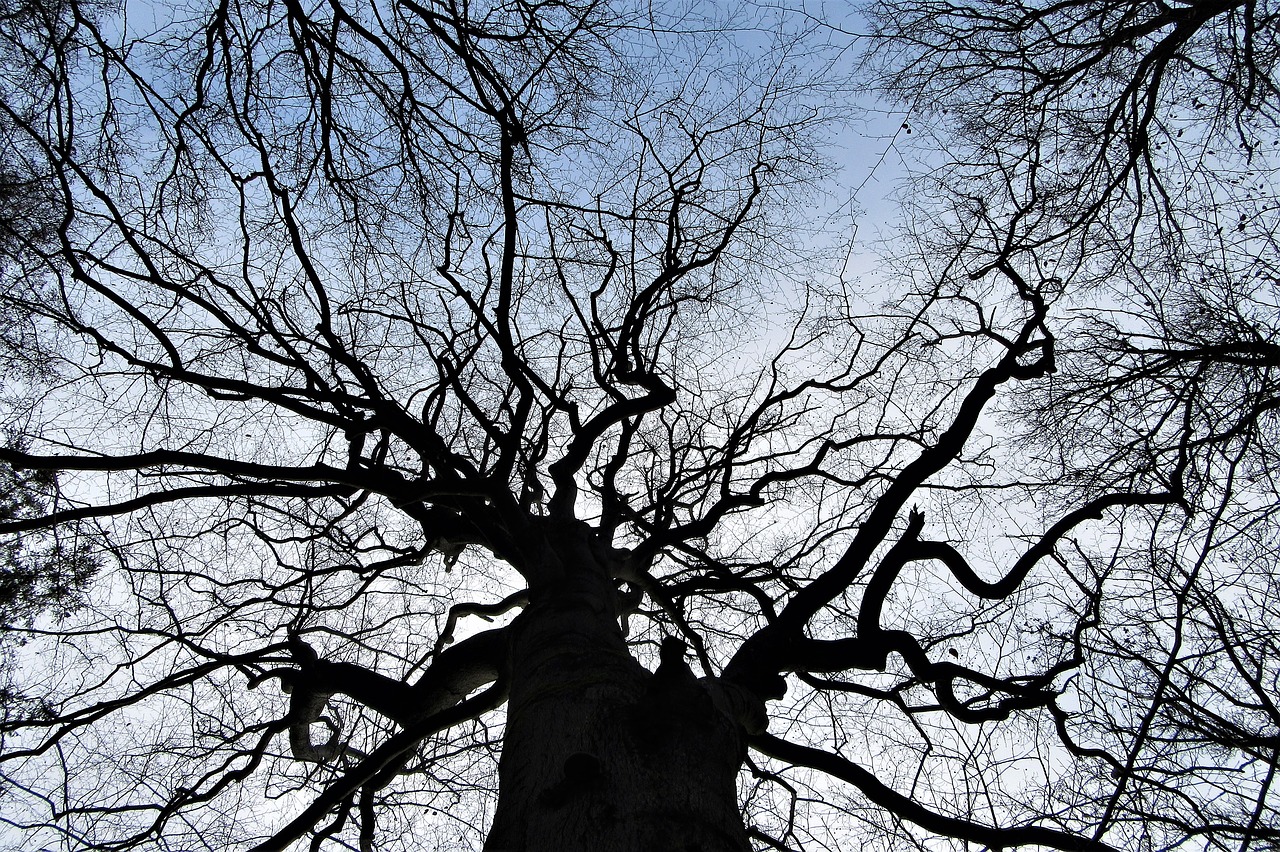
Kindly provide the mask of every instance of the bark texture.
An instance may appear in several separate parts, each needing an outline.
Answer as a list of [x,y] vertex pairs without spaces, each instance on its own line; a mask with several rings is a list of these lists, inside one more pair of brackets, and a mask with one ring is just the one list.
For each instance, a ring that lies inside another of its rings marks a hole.
[[500,767],[500,799],[485,852],[639,852],[643,850],[680,850],[684,852],[746,852],[749,846],[737,804],[736,775],[745,754],[742,725],[726,711],[715,690],[695,678],[683,660],[683,643],[669,639],[663,646],[663,662],[652,675],[629,654],[614,611],[615,588],[607,571],[593,571],[537,597],[512,626],[508,719]]

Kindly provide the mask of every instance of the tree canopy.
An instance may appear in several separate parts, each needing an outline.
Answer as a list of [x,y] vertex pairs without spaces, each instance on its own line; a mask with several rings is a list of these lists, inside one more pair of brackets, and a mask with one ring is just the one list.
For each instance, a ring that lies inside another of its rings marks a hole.
[[[885,0],[861,9],[687,3],[197,0],[178,6],[74,0],[0,2],[0,350],[5,439],[0,451],[0,821],[0,846],[16,849],[588,849],[813,850],[826,848],[1269,849],[1280,845],[1274,778],[1280,754],[1277,426],[1280,356],[1277,244],[1277,13],[1273,3],[1164,0]],[[874,273],[847,275],[848,219],[825,214],[847,196],[848,177],[885,153],[852,140],[876,109],[903,123],[891,145],[915,163]]]

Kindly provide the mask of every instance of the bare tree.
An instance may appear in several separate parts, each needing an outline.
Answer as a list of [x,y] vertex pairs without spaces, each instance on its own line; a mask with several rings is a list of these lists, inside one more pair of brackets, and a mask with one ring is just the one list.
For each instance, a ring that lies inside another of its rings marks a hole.
[[[1082,248],[1043,274],[1047,246],[1104,243],[1118,223],[1146,221],[1114,200],[1137,166],[1077,190],[1083,212],[1066,228],[1062,206],[1012,205],[978,185],[1026,188],[1024,165],[947,173],[917,263],[881,316],[829,277],[804,240],[823,134],[851,96],[804,18],[764,11],[739,31],[685,9],[564,2],[341,4],[218,2],[152,21],[155,10],[49,3],[5,36],[4,114],[47,201],[49,228],[14,231],[12,284],[3,297],[52,356],[44,379],[6,403],[16,438],[0,455],[25,497],[0,519],[19,552],[55,534],[96,573],[80,608],[16,624],[3,726],[5,842],[17,848],[297,848],[678,849],[818,848],[872,832],[877,842],[1083,849],[1189,844],[1242,847],[1278,836],[1269,795],[1277,721],[1267,630],[1246,603],[1274,610],[1263,536],[1234,581],[1220,567],[1242,522],[1236,441],[1265,433],[1269,405],[1241,406],[1232,369],[1265,380],[1248,352],[1217,359],[1214,326],[1136,310],[1163,350],[1094,312],[1080,328],[1063,319],[1066,300],[1097,294],[1097,269]],[[1177,385],[1164,379],[1212,356],[1228,371]],[[1205,433],[1160,411],[1218,413]],[[1152,410],[1134,437],[1121,429],[1137,407]],[[977,134],[970,150],[1001,151],[1003,142]],[[1076,144],[1041,127],[1045,144]]]

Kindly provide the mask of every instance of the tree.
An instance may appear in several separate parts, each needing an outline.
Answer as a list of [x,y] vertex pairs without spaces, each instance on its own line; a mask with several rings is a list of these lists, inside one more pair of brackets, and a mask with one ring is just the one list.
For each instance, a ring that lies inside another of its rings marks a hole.
[[[1156,148],[1122,116],[1098,134],[1008,123],[1024,149],[965,111],[947,138],[958,161],[932,181],[909,274],[877,315],[802,242],[827,131],[848,106],[821,28],[779,11],[738,32],[687,10],[589,2],[318,4],[219,1],[158,21],[74,2],[37,5],[5,37],[2,119],[21,140],[50,228],[15,230],[7,304],[52,355],[45,379],[6,405],[19,435],[0,454],[28,498],[0,519],[18,549],[55,530],[100,566],[82,607],[18,624],[2,728],[7,840],[19,848],[475,848],[495,850],[799,848],[855,838],[1063,849],[1256,844],[1280,837],[1269,793],[1278,751],[1272,636],[1248,606],[1275,612],[1269,494],[1270,340],[1258,292],[1215,289],[1243,318],[1198,307],[1178,284],[1141,278],[1134,246],[1185,271],[1185,244],[1168,237],[1185,204],[1145,216]],[[970,67],[918,45],[986,44],[948,18],[999,24],[1011,7],[896,7],[882,14],[886,85],[915,100],[954,79],[938,110],[972,103],[1009,57],[977,54]],[[1246,14],[1256,119],[1266,120],[1270,12],[1256,4],[1202,15],[1199,7],[1134,7],[1158,22],[1100,46],[1119,55],[1192,17],[1210,29]],[[1027,30],[1070,41],[1077,18],[1110,27],[1111,5],[1082,2],[1027,16]],[[1153,89],[1149,67],[1095,61],[1129,105]],[[1041,180],[1045,148],[1089,165],[1073,183]],[[1045,112],[1025,90],[994,83],[1025,116]],[[1118,268],[1135,274],[1103,302],[1097,282]],[[1041,93],[1066,112],[1073,93]]]

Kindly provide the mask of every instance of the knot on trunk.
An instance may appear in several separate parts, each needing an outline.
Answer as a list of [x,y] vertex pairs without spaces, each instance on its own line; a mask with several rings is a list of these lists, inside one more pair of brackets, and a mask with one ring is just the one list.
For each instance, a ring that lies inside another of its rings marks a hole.
[[565,759],[562,769],[563,775],[560,781],[543,791],[539,797],[539,802],[548,808],[557,809],[564,807],[576,796],[590,792],[602,782],[603,776],[599,759],[590,753],[576,752]]
[[686,643],[674,637],[667,637],[662,640],[659,666],[645,683],[643,693],[632,709],[634,728],[642,744],[649,748],[658,748],[678,741],[693,728],[698,731],[709,730],[715,724],[715,710],[710,697],[684,661]]
[[749,735],[762,733],[767,729],[768,718],[764,700],[753,691],[738,684],[715,677],[696,678],[685,661],[686,643],[677,638],[669,636],[663,639],[660,651],[660,664],[647,683],[645,693],[636,706],[637,723],[641,730],[657,739],[675,732],[674,728],[682,725],[710,729],[717,726],[719,716],[725,718],[737,729]]

